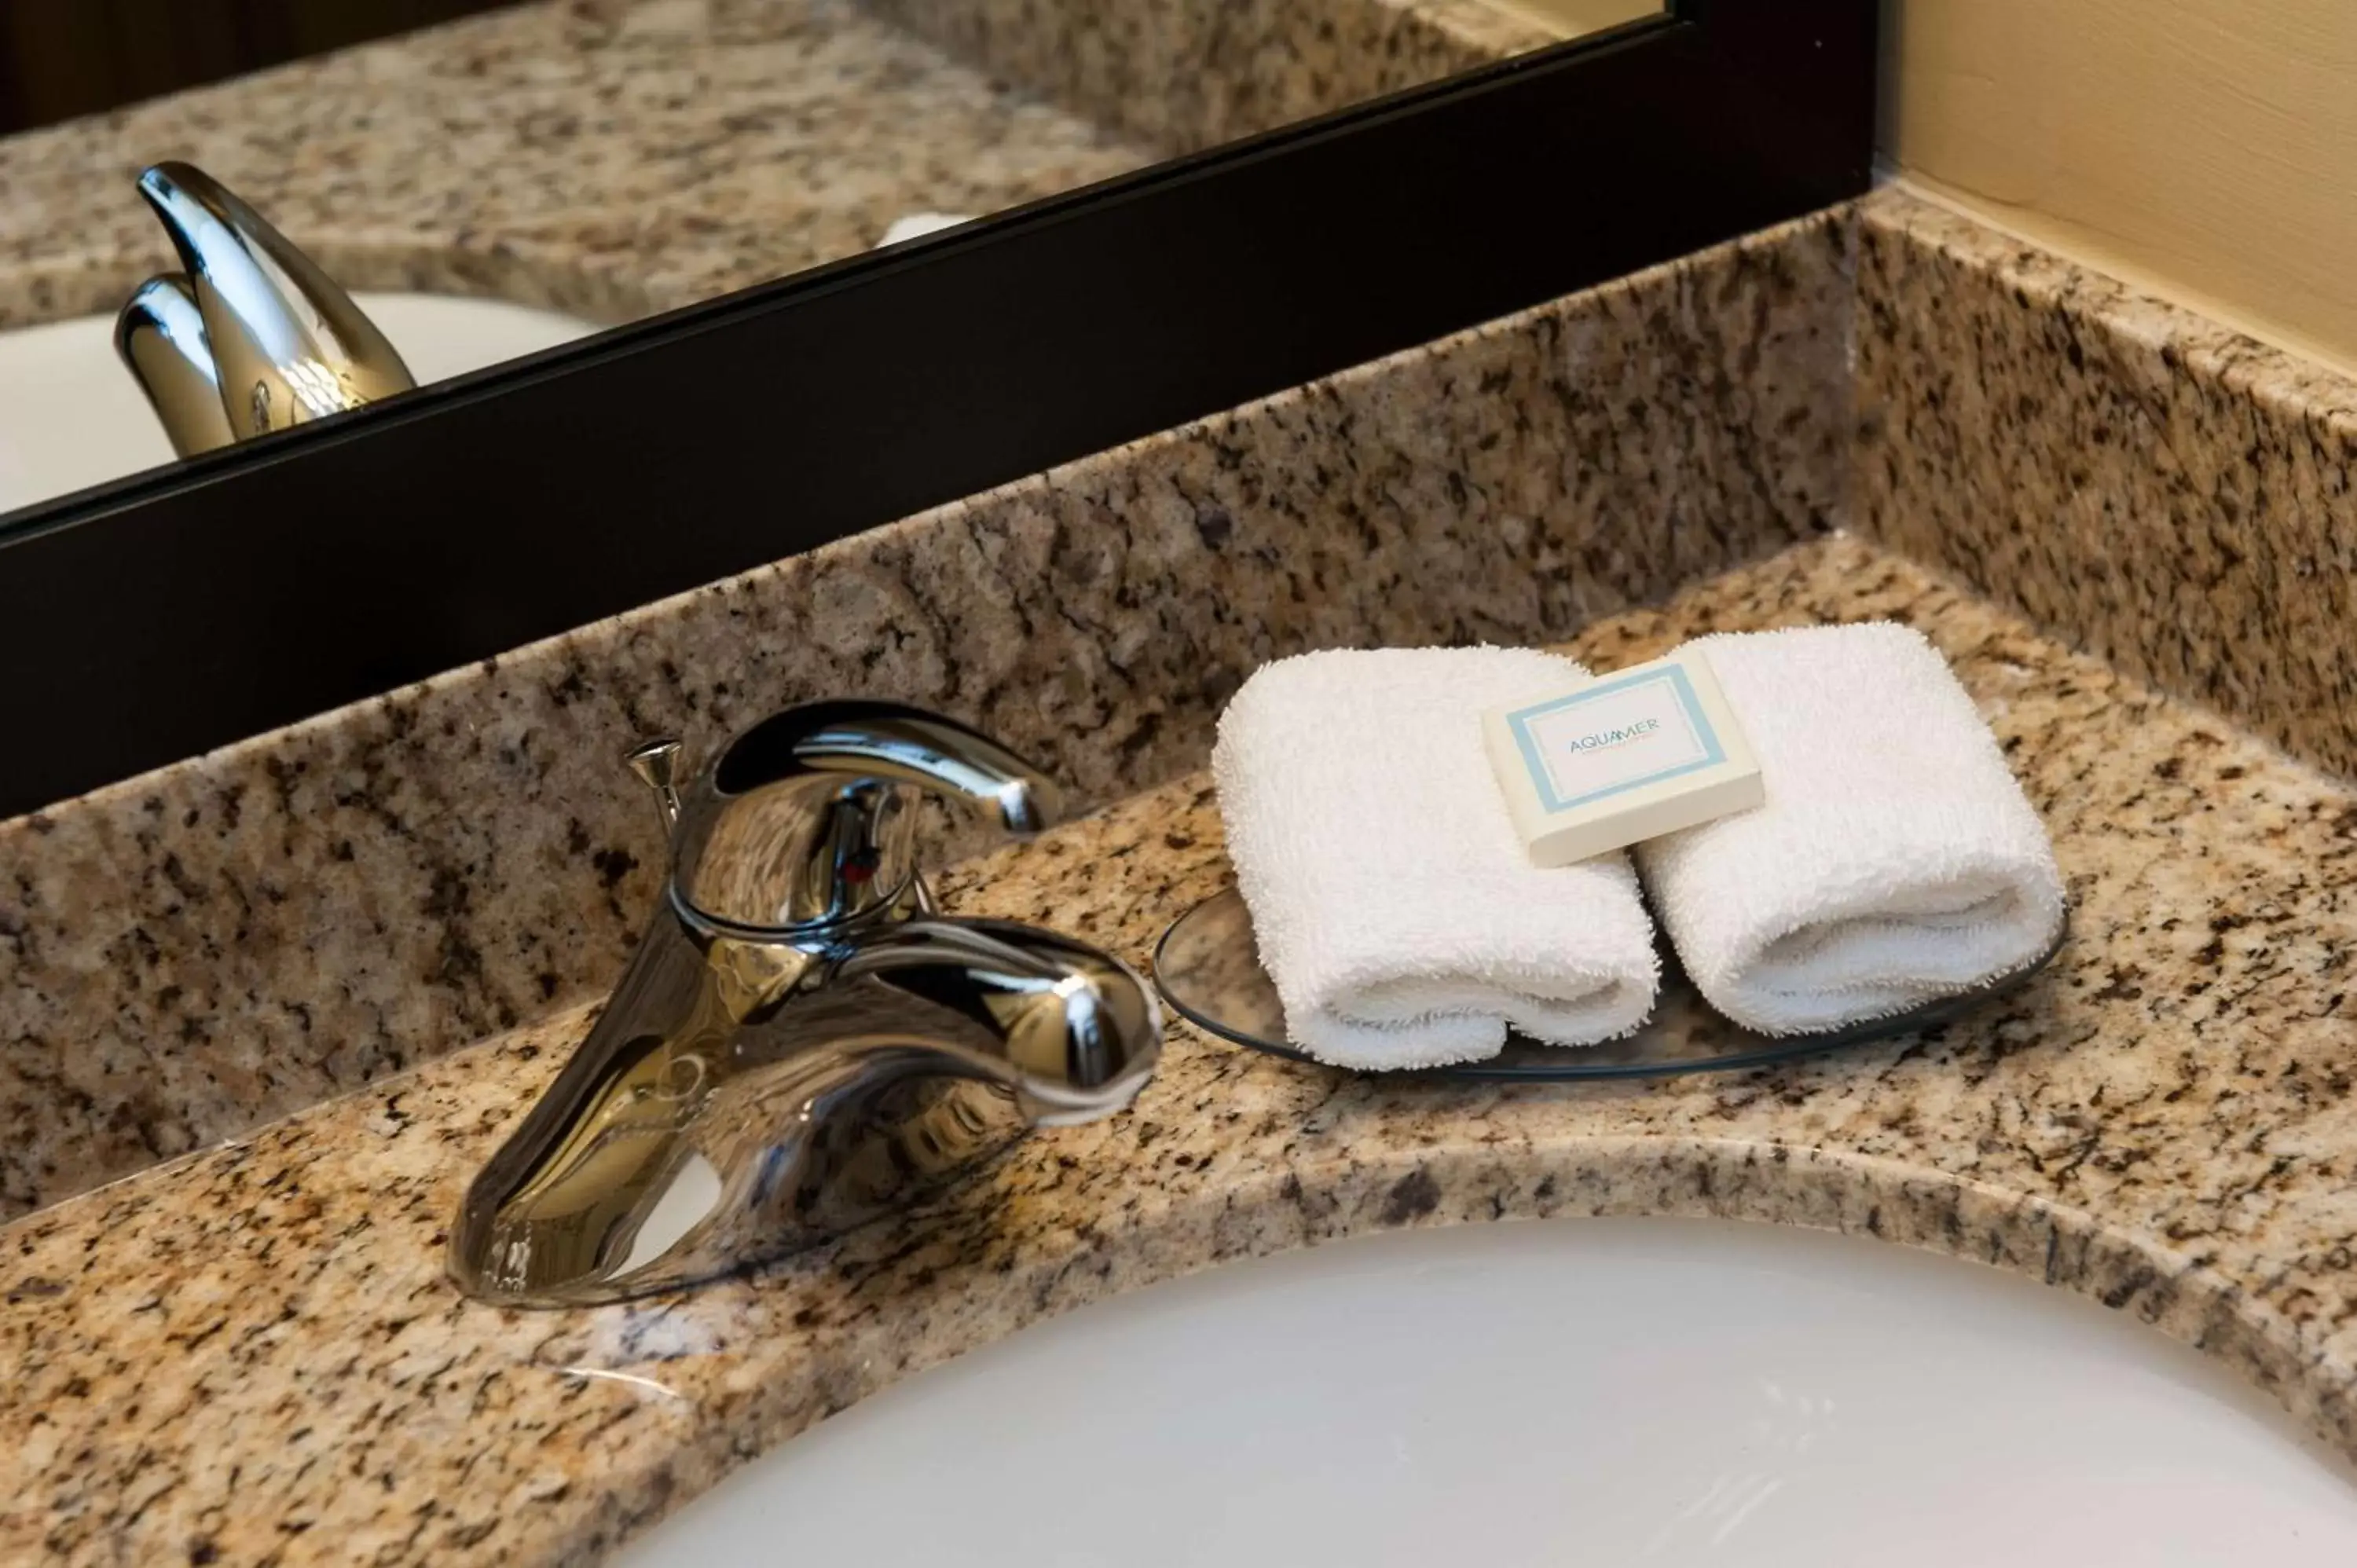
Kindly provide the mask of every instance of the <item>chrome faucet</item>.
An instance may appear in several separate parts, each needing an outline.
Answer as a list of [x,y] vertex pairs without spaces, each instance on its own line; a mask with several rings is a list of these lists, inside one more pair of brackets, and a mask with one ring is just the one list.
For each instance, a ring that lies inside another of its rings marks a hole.
[[671,872],[652,923],[606,1010],[551,1088],[469,1187],[450,1243],[450,1273],[468,1294],[509,1304],[598,1303],[685,1285],[813,1245],[896,1208],[1031,1127],[1091,1122],[1127,1107],[1152,1075],[1161,1043],[1160,1014],[1148,988],[1115,958],[1066,937],[1012,922],[939,915],[915,864],[916,789],[985,811],[1006,832],[1025,836],[1051,824],[1060,809],[1052,781],[991,739],[943,717],[889,703],[839,702],[789,708],[739,734],[683,789],[676,741],[651,742],[627,759],[655,795],[672,839]]
[[321,269],[238,197],[200,170],[183,163],[163,163],[143,172],[138,188],[167,231],[184,270],[150,278],[136,290],[117,317],[116,350],[147,397],[178,455],[185,456],[363,405],[416,384],[384,334]]

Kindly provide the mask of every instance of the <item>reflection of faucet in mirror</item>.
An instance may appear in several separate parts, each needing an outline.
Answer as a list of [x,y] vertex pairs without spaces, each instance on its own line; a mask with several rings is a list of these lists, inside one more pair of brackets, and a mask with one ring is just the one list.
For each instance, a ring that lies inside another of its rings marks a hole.
[[416,384],[397,351],[342,288],[239,198],[192,165],[165,162],[145,170],[138,188],[172,238],[183,271],[150,278],[136,290],[117,317],[115,347],[182,457],[361,406]]
[[1159,1010],[1141,980],[1114,957],[1058,934],[1012,922],[938,915],[916,866],[911,786],[985,811],[1004,830],[1026,836],[1049,824],[1059,810],[1053,783],[995,742],[954,722],[895,703],[841,702],[788,709],[740,734],[684,789],[674,787],[675,741],[640,747],[630,762],[655,792],[673,841],[670,875],[651,925],[606,1010],[561,1075],[471,1185],[451,1240],[450,1272],[468,1293],[505,1303],[555,1305],[611,1300],[691,1283],[815,1244],[906,1204],[935,1181],[1036,1126],[1092,1122],[1127,1107],[1152,1074],[1161,1042]]

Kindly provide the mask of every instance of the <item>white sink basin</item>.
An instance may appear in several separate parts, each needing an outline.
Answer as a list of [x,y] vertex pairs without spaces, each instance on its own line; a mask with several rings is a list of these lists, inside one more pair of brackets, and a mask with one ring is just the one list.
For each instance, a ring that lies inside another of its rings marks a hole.
[[1763,1227],[1667,1219],[1502,1224],[1385,1236],[1216,1271],[1102,1304],[1046,1324],[897,1385],[751,1465],[623,1555],[631,1568],[799,1564],[1347,1565],[1524,1564],[1988,1565],[2347,1564],[2357,1562],[2357,1481],[2229,1375],[2150,1329],[2081,1299],[1987,1269],[1873,1242]]
[[[117,359],[112,344],[113,317],[89,317],[0,332],[0,513],[173,461],[175,455],[144,397]],[[587,335],[597,328],[568,316],[501,302],[428,295],[361,293],[354,297],[386,333],[421,383],[453,376]]]

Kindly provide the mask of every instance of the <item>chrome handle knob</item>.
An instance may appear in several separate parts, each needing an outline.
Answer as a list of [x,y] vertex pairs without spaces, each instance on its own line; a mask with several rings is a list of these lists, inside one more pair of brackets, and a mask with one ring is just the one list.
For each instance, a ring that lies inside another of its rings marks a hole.
[[676,828],[682,811],[681,794],[676,785],[676,774],[683,749],[682,742],[675,737],[664,737],[643,742],[625,755],[625,764],[653,795],[667,835]]

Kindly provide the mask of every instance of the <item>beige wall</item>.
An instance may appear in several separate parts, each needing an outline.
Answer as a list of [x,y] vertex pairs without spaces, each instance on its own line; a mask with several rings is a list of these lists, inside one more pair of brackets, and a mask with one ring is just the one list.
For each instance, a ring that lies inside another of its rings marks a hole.
[[2043,244],[2293,349],[2357,370],[2357,0],[1887,0],[1882,151],[1907,181]]

